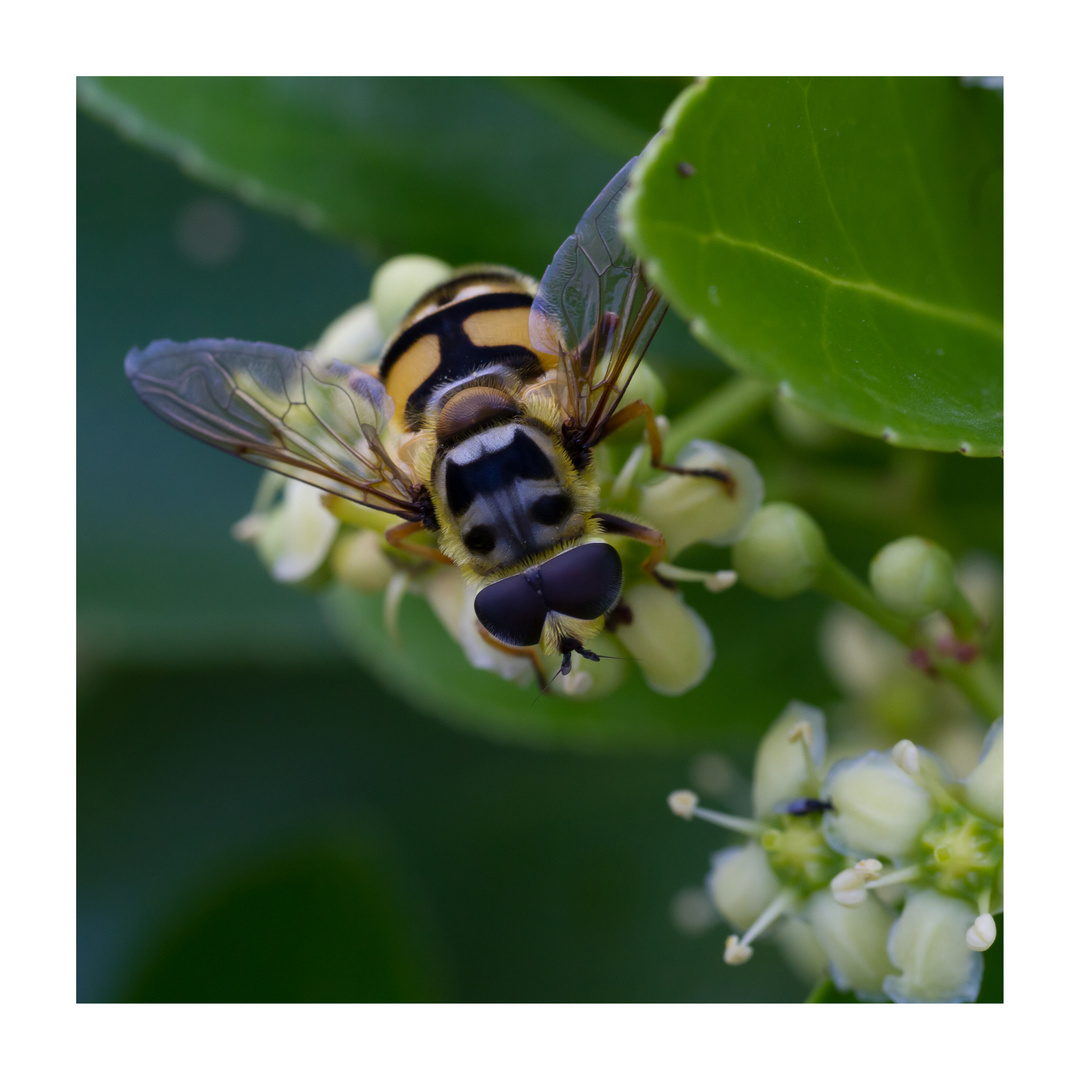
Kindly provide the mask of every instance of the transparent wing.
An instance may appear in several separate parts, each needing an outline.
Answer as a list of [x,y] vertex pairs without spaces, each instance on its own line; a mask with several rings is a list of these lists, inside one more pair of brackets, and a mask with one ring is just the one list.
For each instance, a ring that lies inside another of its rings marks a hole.
[[561,245],[542,279],[530,315],[530,337],[535,350],[559,356],[561,404],[585,447],[602,440],[606,423],[618,408],[624,392],[668,307],[645,278],[642,267],[618,231],[617,206],[627,186],[635,157],[611,180],[583,216],[574,233]]
[[412,520],[420,519],[416,486],[388,454],[380,438],[393,413],[393,403],[379,380],[346,364],[316,364],[311,354],[265,343],[206,339],[183,343],[156,341],[144,350],[132,349],[125,361],[125,372],[141,400],[155,413],[180,430],[226,452],[343,497]]

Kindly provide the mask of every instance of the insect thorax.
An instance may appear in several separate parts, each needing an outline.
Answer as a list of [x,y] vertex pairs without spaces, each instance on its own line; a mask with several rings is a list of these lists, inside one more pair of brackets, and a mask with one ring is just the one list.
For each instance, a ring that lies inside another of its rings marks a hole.
[[480,580],[516,572],[597,531],[590,518],[598,499],[591,469],[575,469],[562,445],[562,421],[554,386],[556,358],[533,350],[527,327],[536,284],[512,271],[487,267],[465,272],[424,296],[404,320],[402,330],[386,348],[379,372],[397,406],[395,423],[407,431],[426,432],[432,451],[425,477],[440,529],[440,547],[461,567]]

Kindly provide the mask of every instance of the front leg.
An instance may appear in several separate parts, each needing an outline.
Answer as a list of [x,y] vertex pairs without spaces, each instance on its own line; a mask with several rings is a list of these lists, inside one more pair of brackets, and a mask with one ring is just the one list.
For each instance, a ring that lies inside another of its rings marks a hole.
[[664,578],[656,569],[663,561],[666,550],[666,542],[662,533],[654,528],[607,512],[597,512],[593,516],[601,525],[606,534],[625,536],[651,546],[653,550],[642,565],[642,570],[651,575],[661,584],[669,588],[675,588],[674,583]]
[[612,416],[605,426],[605,437],[626,424],[639,417],[644,417],[650,450],[652,468],[679,475],[700,476],[715,480],[720,483],[729,497],[734,499],[736,492],[736,482],[733,476],[726,471],[713,469],[690,469],[664,463],[662,459],[663,447],[663,437],[651,406],[639,400],[622,408]]

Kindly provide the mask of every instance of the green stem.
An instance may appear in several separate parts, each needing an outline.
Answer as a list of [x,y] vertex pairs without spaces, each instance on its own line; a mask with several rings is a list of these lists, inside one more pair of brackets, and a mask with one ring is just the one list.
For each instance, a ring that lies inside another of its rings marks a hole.
[[722,440],[761,412],[771,401],[775,391],[773,387],[752,377],[735,375],[697,404],[682,414],[673,422],[665,440],[665,457],[676,454],[695,438]]
[[[869,588],[829,553],[813,586],[819,591],[862,612],[908,648],[924,648],[936,671],[943,677],[958,687],[975,709],[987,719],[992,720],[1003,714],[1003,692],[1000,677],[982,654],[966,663],[940,656],[932,642],[919,633],[918,623],[900,616],[883,605]],[[951,602],[945,613],[957,619],[953,624],[959,635],[961,626],[968,626],[967,612],[975,618],[965,598],[961,596],[962,604],[954,609]]]
[[905,645],[912,645],[916,627],[914,622],[901,616],[884,606],[869,588],[829,553],[813,586],[825,594],[862,612]]
[[950,600],[943,610],[952,625],[958,640],[969,642],[977,641],[980,628],[980,620],[965,595],[956,587]]
[[936,666],[941,675],[949,680],[961,690],[976,709],[988,720],[993,720],[1003,714],[1003,689],[1001,679],[985,656],[979,656],[971,662],[961,663],[955,661],[939,662]]

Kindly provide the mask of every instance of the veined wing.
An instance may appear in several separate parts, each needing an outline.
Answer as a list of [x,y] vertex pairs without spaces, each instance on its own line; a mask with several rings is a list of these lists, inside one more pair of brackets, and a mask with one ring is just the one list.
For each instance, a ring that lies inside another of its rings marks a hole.
[[583,216],[574,233],[561,245],[542,279],[530,315],[530,336],[534,349],[561,357],[559,376],[561,403],[583,446],[590,446],[604,438],[606,423],[618,408],[624,392],[667,309],[667,305],[645,278],[642,267],[618,231],[617,206],[628,183],[635,157],[609,182]]
[[185,343],[158,340],[143,350],[133,349],[125,359],[125,371],[141,400],[155,413],[180,430],[226,452],[343,497],[414,521],[421,517],[415,484],[387,453],[381,438],[395,408],[380,381],[370,375],[340,363],[317,364],[311,354],[265,343],[204,339]]

